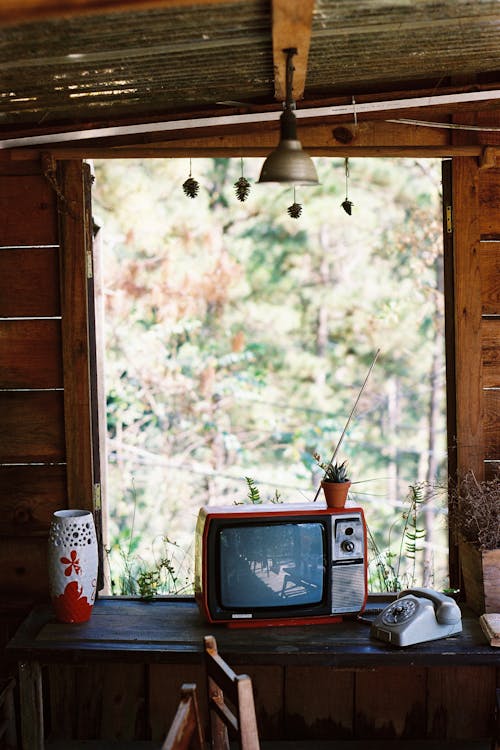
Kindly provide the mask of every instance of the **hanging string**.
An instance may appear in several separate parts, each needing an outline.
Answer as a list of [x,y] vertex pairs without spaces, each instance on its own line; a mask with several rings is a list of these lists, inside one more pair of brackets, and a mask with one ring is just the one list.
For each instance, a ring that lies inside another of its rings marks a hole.
[[358,123],[357,120],[356,101],[354,96],[352,96],[353,113],[354,119],[354,129],[357,130]]
[[344,210],[348,215],[352,215],[352,211],[353,203],[349,199],[348,193],[349,189],[349,160],[347,156],[345,159],[345,194],[346,192],[345,199],[341,205]]

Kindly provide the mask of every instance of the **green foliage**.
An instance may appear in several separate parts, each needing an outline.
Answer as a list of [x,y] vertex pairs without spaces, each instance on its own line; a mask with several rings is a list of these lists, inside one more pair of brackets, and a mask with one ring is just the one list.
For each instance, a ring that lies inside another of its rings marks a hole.
[[[134,532],[148,567],[156,563],[151,550],[143,551],[143,541],[167,534],[184,550],[190,549],[198,507],[208,502],[230,504],[247,491],[242,476],[256,476],[262,494],[277,487],[287,502],[312,498],[318,477],[311,450],[330,456],[376,348],[383,349],[342,448],[350,464],[356,467],[356,480],[371,479],[369,485],[357,484],[359,502],[365,504],[375,540],[380,545],[411,478],[445,470],[443,379],[432,374],[434,351],[442,349],[442,295],[439,278],[442,253],[438,163],[412,160],[350,159],[350,195],[356,207],[350,217],[339,206],[345,193],[343,159],[316,159],[321,185],[296,194],[303,211],[299,219],[289,218],[290,188],[254,185],[244,203],[233,192],[241,171],[240,160],[193,159],[193,175],[201,186],[194,202],[181,189],[189,171],[186,159],[95,161],[94,211],[97,223],[103,227],[105,333],[108,439],[109,546],[115,550],[130,526],[131,484],[134,477],[137,503]],[[429,403],[435,395],[442,413],[434,435],[437,457],[432,468],[429,462]],[[245,159],[245,177],[253,184],[260,170],[260,160]]]
[[[263,502],[260,491],[256,483],[253,479],[249,477],[245,477],[245,481],[247,485],[248,490],[247,495],[247,501],[251,504],[262,504]],[[273,497],[268,498],[268,502],[275,503],[279,503],[283,502],[280,494],[279,490],[275,489]],[[242,503],[235,502],[235,504],[240,504]]]
[[186,594],[192,592],[192,579],[191,570],[185,554],[174,541],[170,540],[166,537],[159,537],[153,541],[153,555],[151,561],[147,561],[139,555],[139,549],[143,543],[141,537],[129,538],[128,548],[124,549],[119,540],[115,540],[113,547],[106,550],[110,572],[111,593],[115,595],[127,595],[138,596],[142,599],[148,601],[159,595],[172,594]]
[[261,504],[262,502],[260,495],[260,492],[256,485],[254,480],[249,477],[244,477],[248,487],[248,492],[247,496],[250,503],[253,504]]
[[126,526],[121,528],[106,551],[109,575],[109,587],[113,595],[136,595],[147,601],[158,595],[188,593],[192,592],[191,562],[188,555],[173,541],[163,535],[158,535],[150,544],[149,548],[141,534],[135,532],[135,526],[141,510],[145,510],[147,505],[143,501],[134,481],[132,481],[130,491],[130,501],[132,508],[132,516]]
[[[418,555],[423,553],[426,533],[422,520],[422,515],[429,498],[428,488],[423,484],[410,485],[405,502],[405,507],[400,517],[395,520],[389,529],[387,545],[384,549],[380,550],[371,533],[369,533],[370,563],[370,590],[394,592],[417,585],[424,585],[424,581],[418,581],[417,566]],[[393,538],[395,534],[400,534],[395,543]]]

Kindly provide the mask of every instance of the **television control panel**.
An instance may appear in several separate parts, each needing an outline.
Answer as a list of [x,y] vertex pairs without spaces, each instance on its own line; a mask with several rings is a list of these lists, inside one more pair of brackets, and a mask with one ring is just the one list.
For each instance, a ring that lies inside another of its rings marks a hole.
[[332,562],[347,562],[357,558],[363,560],[365,553],[365,539],[364,526],[360,516],[357,514],[344,517],[332,517],[333,531],[333,539]]
[[360,511],[356,511],[332,517],[331,604],[331,614],[350,613],[359,612],[363,608],[366,597],[366,580],[367,550],[365,526]]

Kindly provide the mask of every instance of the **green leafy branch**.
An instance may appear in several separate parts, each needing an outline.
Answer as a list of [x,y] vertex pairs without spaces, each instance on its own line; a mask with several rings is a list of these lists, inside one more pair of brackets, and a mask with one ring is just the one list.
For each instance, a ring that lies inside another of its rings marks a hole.
[[[418,553],[423,552],[426,532],[421,523],[422,506],[426,503],[425,482],[409,486],[409,491],[405,501],[408,505],[400,517],[389,528],[387,549],[380,551],[371,532],[368,529],[368,540],[372,565],[375,569],[375,575],[380,591],[400,591],[404,586],[408,587],[416,584]],[[400,533],[399,542],[397,552],[392,551],[392,536],[397,529]],[[402,566],[405,560],[410,560],[410,567],[403,575]],[[401,529],[401,519],[403,524]]]
[[[112,594],[138,596],[144,600],[149,601],[158,595],[188,593],[191,588],[192,584],[188,571],[186,556],[177,543],[164,536],[158,536],[153,543],[153,548],[160,539],[163,546],[159,554],[153,549],[154,560],[150,563],[145,561],[136,553],[140,540],[133,538],[125,552],[120,545],[120,554],[122,561],[122,570],[118,577],[111,576]],[[186,574],[182,577],[180,571],[186,570]],[[179,552],[183,559],[177,559]],[[108,561],[110,550],[105,550],[108,554]]]
[[[251,504],[261,504],[264,502],[261,497],[260,492],[257,486],[255,481],[251,478],[246,476],[245,479],[248,489],[247,498]],[[280,493],[278,489],[275,489],[274,495],[269,499],[269,502],[274,503],[280,503],[282,502]]]

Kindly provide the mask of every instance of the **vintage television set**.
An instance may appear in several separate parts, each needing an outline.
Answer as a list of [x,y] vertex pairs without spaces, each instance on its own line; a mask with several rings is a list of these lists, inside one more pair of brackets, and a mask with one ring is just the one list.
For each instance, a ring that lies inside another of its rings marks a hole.
[[352,615],[363,611],[367,597],[367,554],[366,527],[362,508],[335,509],[310,503],[306,505],[282,504],[201,507],[198,516],[195,541],[195,596],[202,613],[209,623],[224,623],[234,626],[252,626],[330,623],[341,620],[344,615]]

